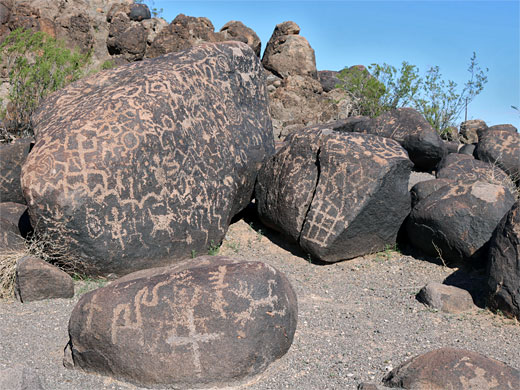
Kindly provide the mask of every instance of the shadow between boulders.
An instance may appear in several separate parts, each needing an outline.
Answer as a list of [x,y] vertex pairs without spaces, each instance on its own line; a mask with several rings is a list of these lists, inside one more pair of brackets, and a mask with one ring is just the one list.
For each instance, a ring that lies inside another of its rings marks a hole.
[[486,308],[486,299],[488,291],[487,286],[487,281],[485,269],[474,269],[469,267],[465,267],[455,271],[446,278],[443,282],[443,284],[457,287],[465,290],[469,292],[475,304],[476,305],[481,308]]
[[293,255],[301,258],[313,265],[319,265],[321,266],[334,264],[333,263],[329,263],[313,258],[298,245],[289,238],[285,237],[282,233],[278,232],[263,224],[259,218],[256,211],[256,206],[254,202],[251,202],[246,208],[232,218],[231,224],[240,221],[238,220],[243,220],[258,234],[264,236],[274,244],[289,252]]

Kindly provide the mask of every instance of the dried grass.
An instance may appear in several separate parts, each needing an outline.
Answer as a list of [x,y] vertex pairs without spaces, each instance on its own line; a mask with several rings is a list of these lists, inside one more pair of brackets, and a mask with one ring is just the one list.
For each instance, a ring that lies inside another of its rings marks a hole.
[[23,251],[7,251],[0,253],[0,299],[8,299],[14,297],[14,288],[16,273],[16,265],[19,259],[27,255],[27,252]]

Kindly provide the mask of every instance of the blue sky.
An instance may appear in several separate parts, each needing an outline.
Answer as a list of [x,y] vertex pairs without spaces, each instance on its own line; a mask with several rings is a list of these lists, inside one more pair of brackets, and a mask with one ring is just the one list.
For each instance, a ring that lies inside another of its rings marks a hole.
[[289,20],[296,22],[301,28],[300,34],[306,38],[315,51],[318,70],[339,70],[346,66],[386,62],[397,67],[405,60],[418,66],[422,73],[431,66],[438,65],[445,79],[454,80],[461,87],[468,79],[467,66],[474,50],[477,54],[477,59],[481,68],[489,68],[488,81],[483,91],[468,107],[468,119],[484,119],[488,125],[511,123],[520,129],[520,115],[509,106],[520,106],[520,0],[498,1],[466,1],[462,0],[442,1],[393,1],[348,1],[200,1],[152,0],[144,2],[163,11],[162,15],[169,23],[179,12],[191,16],[205,16],[211,20],[217,32],[229,20],[238,20],[254,30],[261,39],[263,50],[276,24]]

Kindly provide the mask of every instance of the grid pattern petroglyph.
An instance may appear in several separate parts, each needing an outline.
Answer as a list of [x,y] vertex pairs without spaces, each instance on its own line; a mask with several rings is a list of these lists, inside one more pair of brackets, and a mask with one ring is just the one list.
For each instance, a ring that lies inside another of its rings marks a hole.
[[108,261],[121,253],[128,257],[148,256],[189,255],[191,248],[206,247],[211,240],[218,241],[226,231],[232,213],[249,201],[250,191],[243,189],[254,184],[254,166],[274,150],[267,108],[267,98],[259,61],[245,44],[238,43],[201,45],[185,53],[176,53],[103,72],[73,84],[50,98],[33,118],[37,142],[24,168],[22,180],[33,218],[45,218],[47,230],[53,231],[53,222],[64,215],[69,228],[83,226],[79,236],[67,237],[70,247],[79,247],[84,256],[104,258]]
[[348,134],[335,132],[322,136],[319,158],[320,168],[320,174],[315,193],[302,232],[302,240],[319,246],[327,247],[348,227],[348,223],[353,220],[377,189],[380,181],[393,165],[409,160],[406,152],[398,143],[387,138],[363,134]]

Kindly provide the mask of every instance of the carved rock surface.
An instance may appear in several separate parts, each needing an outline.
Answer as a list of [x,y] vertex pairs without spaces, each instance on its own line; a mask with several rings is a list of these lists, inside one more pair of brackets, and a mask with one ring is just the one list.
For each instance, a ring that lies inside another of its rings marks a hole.
[[378,117],[365,122],[360,123],[355,129],[356,132],[368,133],[393,139],[397,141],[408,151],[409,157],[415,165],[415,170],[429,171],[434,169],[438,163],[447,153],[446,146],[438,134],[422,116],[415,110],[411,108],[400,108],[395,110],[387,111]]
[[317,73],[315,55],[314,51],[307,40],[303,37],[299,35],[299,27],[293,22],[285,22],[276,26],[272,36],[267,44],[262,60],[262,64],[266,69],[279,76],[285,78],[291,75],[306,76],[317,79]]
[[331,262],[351,258],[383,249],[388,244],[394,244],[399,227],[410,210],[410,195],[407,188],[411,165],[405,150],[395,141],[381,137],[363,134],[337,132],[320,126],[313,126],[289,135],[284,146],[270,159],[266,162],[260,171],[255,189],[259,215],[263,222],[286,235],[314,257],[323,261]]
[[26,302],[57,298],[72,298],[74,294],[74,286],[72,278],[66,273],[58,268],[34,256],[26,256],[19,260],[16,267],[15,296],[22,302]]
[[485,259],[487,244],[495,228],[514,203],[514,198],[510,191],[503,186],[481,181],[472,182],[456,182],[443,186],[416,204],[411,212],[406,225],[409,239],[412,245],[421,250],[427,255],[435,257],[439,256],[447,262],[467,262],[480,267]]
[[515,187],[510,177],[499,167],[493,164],[475,159],[471,156],[463,154],[450,154],[443,159],[439,165],[436,175],[437,178],[442,178],[462,181],[467,182],[473,182],[478,180],[495,184],[503,185],[512,192]]
[[22,166],[30,150],[33,140],[29,138],[23,138],[14,141],[8,144],[0,144],[0,202],[8,202],[25,203],[20,180]]
[[480,160],[488,162],[497,165],[512,177],[514,181],[520,184],[520,133],[506,129],[495,129],[491,128],[483,134],[480,138],[475,150],[475,156]]
[[192,251],[205,252],[210,245],[221,241],[233,216],[249,203],[258,169],[263,160],[274,152],[271,124],[267,109],[267,96],[260,62],[249,47],[242,42],[220,44],[205,44],[182,53],[172,53],[157,59],[125,65],[82,80],[51,96],[33,117],[37,141],[23,168],[22,183],[34,225],[50,234],[51,242],[59,242],[71,256],[97,270],[99,274],[114,273],[120,275],[140,269],[167,264],[177,258],[189,257]]
[[243,42],[250,46],[255,53],[259,58],[261,50],[261,43],[260,39],[256,33],[250,28],[246,26],[240,21],[230,21],[223,26],[220,30],[219,34],[221,35],[223,40],[235,40]]
[[392,388],[397,387],[413,390],[451,389],[464,390],[515,390],[520,388],[520,371],[501,362],[478,353],[466,350],[451,348],[440,348],[412,358],[390,372],[383,380],[384,384]]
[[487,305],[494,310],[500,309],[506,315],[520,319],[520,201],[517,201],[513,207],[509,212],[500,222],[492,237],[490,245],[487,274],[490,293]]
[[271,266],[258,262],[239,262],[228,258],[206,256],[169,267],[140,271],[84,295],[73,310],[69,323],[69,348],[72,352],[73,365],[77,368],[146,386],[172,386],[180,388],[223,386],[246,380],[263,371],[273,361],[285,354],[292,343],[297,321],[297,302],[295,293],[285,276]]

